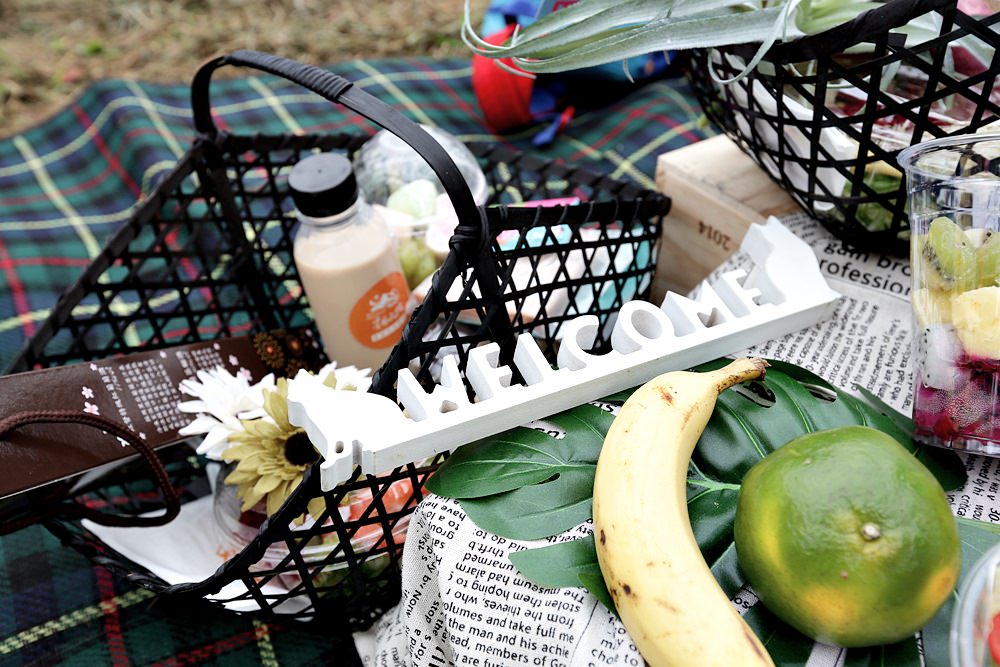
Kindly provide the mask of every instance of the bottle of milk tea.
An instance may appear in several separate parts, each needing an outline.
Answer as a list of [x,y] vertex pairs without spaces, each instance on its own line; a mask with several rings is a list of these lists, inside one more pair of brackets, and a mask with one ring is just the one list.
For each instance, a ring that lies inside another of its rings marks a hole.
[[299,161],[290,173],[288,183],[301,225],[294,239],[294,259],[328,356],[339,364],[375,369],[381,367],[393,345],[400,339],[411,310],[410,295],[393,239],[385,222],[359,193],[350,161],[343,155],[322,152]]

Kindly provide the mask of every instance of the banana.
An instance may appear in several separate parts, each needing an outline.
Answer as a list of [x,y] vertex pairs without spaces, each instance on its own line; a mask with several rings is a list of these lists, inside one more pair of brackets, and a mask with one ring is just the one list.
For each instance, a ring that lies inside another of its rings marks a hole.
[[712,413],[720,392],[738,383],[763,376],[767,364],[764,360],[743,358],[716,371],[703,373],[678,371],[663,374],[642,386],[626,401],[609,430],[598,461],[593,494],[593,514],[597,551],[601,571],[624,625],[650,667],[750,667],[773,664],[767,652],[714,579],[698,547],[690,523],[686,499],[686,480],[690,456]]

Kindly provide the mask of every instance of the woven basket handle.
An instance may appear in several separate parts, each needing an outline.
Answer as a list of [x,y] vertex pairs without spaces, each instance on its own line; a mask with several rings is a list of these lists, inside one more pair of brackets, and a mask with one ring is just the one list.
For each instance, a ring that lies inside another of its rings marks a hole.
[[67,410],[40,410],[13,414],[0,420],[0,437],[22,426],[40,423],[68,423],[79,424],[107,432],[131,445],[147,462],[164,499],[165,513],[149,516],[141,516],[117,514],[102,512],[79,503],[60,503],[44,508],[32,508],[31,514],[2,524],[0,534],[6,534],[42,520],[58,517],[67,518],[86,518],[100,525],[120,527],[147,527],[163,525],[175,519],[180,510],[180,500],[161,461],[153,448],[120,423],[99,415]]
[[192,83],[192,104],[195,129],[201,134],[213,139],[220,134],[211,116],[210,83],[213,72],[226,65],[248,67],[280,76],[318,94],[329,101],[340,104],[384,128],[404,141],[424,159],[436,174],[454,206],[459,222],[453,241],[466,242],[474,239],[477,243],[474,252],[478,252],[488,237],[488,222],[477,206],[467,183],[449,155],[434,139],[417,124],[383,102],[356,86],[352,82],[329,71],[278,56],[250,50],[239,50],[208,61],[197,71]]

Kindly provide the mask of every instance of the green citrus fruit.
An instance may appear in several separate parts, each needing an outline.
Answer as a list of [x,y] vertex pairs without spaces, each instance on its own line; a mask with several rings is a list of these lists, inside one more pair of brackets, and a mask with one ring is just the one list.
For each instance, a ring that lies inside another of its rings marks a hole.
[[735,521],[735,541],[739,564],[764,605],[780,618],[816,641],[847,647],[881,645],[905,639],[927,624],[954,589],[960,569],[959,533],[943,490],[932,474],[892,437],[869,427],[845,426],[800,436],[758,462],[746,475],[740,492]]

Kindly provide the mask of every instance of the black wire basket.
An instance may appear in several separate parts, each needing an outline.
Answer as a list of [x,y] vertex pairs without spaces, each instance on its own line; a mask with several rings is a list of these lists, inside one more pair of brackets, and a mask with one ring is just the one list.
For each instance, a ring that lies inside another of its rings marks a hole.
[[[724,81],[739,74],[757,51],[758,43],[679,53],[691,84],[709,119],[743,148],[800,205],[848,245],[858,250],[908,255],[908,237],[905,182],[898,169],[896,154],[907,146],[938,137],[971,133],[1000,118],[1000,94],[996,82],[1000,71],[1000,13],[987,17],[971,17],[958,10],[956,0],[891,0],[834,29],[773,46],[745,79],[721,85],[711,74]],[[916,19],[933,26],[937,36],[918,45],[894,30]],[[990,56],[981,67],[960,60],[969,53],[969,46]]]
[[[192,99],[197,138],[172,172],[155,189],[65,296],[10,368],[15,372],[249,333],[310,329],[312,322],[291,253],[295,221],[286,178],[295,162],[314,151],[339,151],[350,156],[368,139],[364,135],[240,136],[220,132],[211,119],[209,91],[212,72],[226,65],[249,67],[285,77],[393,132],[417,151],[437,173],[461,220],[425,300],[414,312],[401,339],[373,378],[372,390],[393,399],[396,371],[408,365],[429,388],[440,351],[457,353],[463,374],[470,349],[487,341],[499,343],[502,363],[511,360],[517,335],[531,331],[553,364],[561,324],[582,314],[597,315],[604,326],[627,299],[648,298],[669,199],[624,182],[494,146],[470,145],[490,183],[488,206],[476,206],[468,186],[448,155],[422,128],[351,83],[327,71],[266,54],[241,50],[206,63],[193,78]],[[68,512],[43,521],[60,539],[131,582],[177,599],[207,598],[271,618],[336,620],[341,628],[365,629],[400,596],[400,556],[409,515],[423,495],[423,484],[440,460],[410,464],[374,477],[359,473],[326,494],[320,490],[318,463],[312,465],[282,507],[259,525],[253,538],[206,580],[170,585],[145,568],[117,553]],[[105,506],[122,515],[137,515],[163,507],[147,465],[140,461],[120,467],[78,490],[63,505]],[[204,462],[185,446],[159,450],[173,486],[185,501],[210,493]],[[328,509],[307,528],[292,525],[313,498],[323,497]],[[537,208],[509,206],[520,200],[579,197],[583,204]],[[345,517],[337,508],[361,493],[367,500],[358,516]],[[600,327],[596,349],[610,350],[610,326]],[[496,237],[506,230],[517,230],[517,243],[501,245]],[[557,262],[558,270],[544,275],[537,269],[542,258]],[[570,258],[585,260],[583,273],[566,270]],[[514,266],[532,266],[529,277],[514,278]],[[529,243],[531,229],[543,242]],[[125,313],[121,303],[138,303]]]

